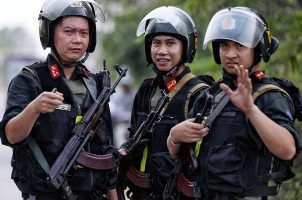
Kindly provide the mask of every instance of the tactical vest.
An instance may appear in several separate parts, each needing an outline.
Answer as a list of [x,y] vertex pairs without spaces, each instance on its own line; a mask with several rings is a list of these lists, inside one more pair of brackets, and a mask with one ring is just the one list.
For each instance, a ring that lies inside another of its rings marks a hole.
[[[200,78],[194,77],[187,81],[175,95],[169,103],[165,111],[163,116],[160,121],[155,124],[151,136],[152,137],[149,144],[147,158],[145,154],[146,164],[146,168],[142,172],[149,172],[150,160],[149,156],[159,152],[168,152],[166,141],[169,134],[170,129],[174,126],[180,122],[185,120],[186,116],[186,111],[189,108],[185,108],[188,104],[189,99],[193,93],[194,93],[200,88],[195,88],[194,92],[190,90],[198,84],[205,84]],[[139,121],[145,118],[144,114],[138,117]],[[204,85],[200,87],[207,87],[207,85]],[[153,88],[154,91],[157,88]],[[141,157],[145,157],[142,154]]]
[[[38,78],[39,85],[37,85],[37,90],[41,91],[50,91],[54,88],[57,88],[59,92],[64,93],[64,103],[69,104],[70,106],[70,111],[54,109],[56,110],[54,112],[40,115],[31,132],[31,137],[36,142],[38,150],[40,149],[49,166],[51,166],[71,136],[72,130],[75,124],[77,115],[79,114],[79,109],[74,102],[72,94],[67,85],[62,78],[58,79],[54,79],[50,74],[47,65],[47,61],[29,66],[28,73],[34,73],[34,77]],[[31,193],[35,193],[35,191],[48,192],[54,192],[57,190],[50,186],[47,180],[47,174],[44,168],[41,164],[40,160],[31,148],[26,148],[26,154],[27,159],[16,160],[14,163],[16,169],[23,168],[23,169],[28,168],[26,175],[21,177],[23,181],[23,188],[29,188]],[[69,182],[73,190],[84,191],[92,191],[99,183],[101,177],[105,176],[105,172],[94,171],[83,168],[79,168],[71,172],[72,178]],[[90,76],[88,80],[84,80],[85,84],[89,91],[86,95],[81,107],[82,113],[86,111],[92,103],[97,94],[96,88],[96,81]],[[104,154],[105,150],[101,147],[101,143],[96,136],[85,148],[88,151],[97,154]],[[18,181],[20,174],[20,170],[16,175]],[[19,157],[17,153],[14,157]]]
[[[211,132],[215,132],[215,137],[207,137],[201,150],[201,156],[205,156],[208,158],[204,161],[201,161],[202,168],[205,168],[203,176],[203,180],[198,181],[202,185],[202,181],[206,181],[207,188],[214,190],[229,192],[238,194],[244,196],[272,196],[277,194],[279,187],[282,182],[291,178],[294,176],[290,169],[292,161],[285,161],[278,158],[269,152],[258,136],[251,130],[251,126],[243,113],[230,102],[229,102],[222,111],[211,127]],[[268,91],[278,91],[288,95],[285,90],[275,85],[262,83],[256,86],[253,94],[254,100],[259,96]],[[214,98],[214,110],[217,103]],[[224,130],[232,131],[230,135]]]
[[[172,95],[171,99],[168,105],[165,110],[164,114],[160,121],[155,124],[152,131],[150,143],[149,142],[147,157],[145,154],[146,164],[146,171],[150,173],[150,186],[153,198],[162,198],[162,194],[166,184],[169,178],[171,170],[174,168],[175,162],[171,157],[168,151],[166,142],[171,128],[182,121],[186,119],[190,99],[193,94],[203,88],[209,87],[199,77],[191,76],[182,86],[179,90],[174,96]],[[186,75],[192,75],[191,73]]]
[[[149,141],[147,147],[143,146],[138,152],[133,161],[133,166],[139,171],[135,173],[127,175],[128,179],[131,180],[128,184],[130,191],[136,192],[142,188],[146,189],[147,194],[149,186],[153,192],[154,190],[158,194],[152,193],[151,196],[160,198],[166,182],[169,177],[170,172],[174,166],[174,161],[169,154],[167,147],[166,141],[170,130],[173,126],[182,121],[185,120],[191,96],[200,89],[208,86],[203,79],[196,77],[190,73],[187,73],[178,83],[175,87],[173,92],[169,93],[170,97],[170,101],[164,109],[165,111],[160,121],[155,124],[152,131],[149,135],[152,138],[148,138]],[[137,105],[137,116],[136,123],[139,125],[145,120],[152,107],[151,99],[156,92],[156,87],[153,79],[147,79],[141,86],[138,92],[140,98],[136,100],[135,105]],[[208,80],[212,82],[212,79]],[[138,172],[140,173],[138,178]]]

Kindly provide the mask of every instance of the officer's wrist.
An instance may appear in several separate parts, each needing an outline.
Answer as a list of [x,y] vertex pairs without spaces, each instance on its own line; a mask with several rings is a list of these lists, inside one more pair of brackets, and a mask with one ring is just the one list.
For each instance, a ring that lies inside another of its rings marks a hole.
[[258,108],[255,104],[249,109],[244,111],[245,115],[249,118],[254,115],[255,116],[256,116],[260,113],[256,113],[260,110]]
[[181,144],[180,143],[175,141],[172,137],[171,131],[168,137],[168,140],[170,144],[173,144],[171,145],[177,147]]

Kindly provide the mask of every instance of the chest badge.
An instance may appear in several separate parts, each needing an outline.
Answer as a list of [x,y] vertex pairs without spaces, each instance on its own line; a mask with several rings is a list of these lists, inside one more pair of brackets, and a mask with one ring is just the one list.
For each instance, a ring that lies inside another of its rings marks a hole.
[[65,103],[58,105],[56,108],[56,109],[66,111],[70,111],[71,109],[71,105],[70,104],[66,104]]

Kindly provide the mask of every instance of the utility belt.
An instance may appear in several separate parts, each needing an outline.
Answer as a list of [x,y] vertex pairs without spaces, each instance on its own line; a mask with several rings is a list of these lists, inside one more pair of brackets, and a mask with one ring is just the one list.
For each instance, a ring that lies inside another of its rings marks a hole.
[[[278,184],[274,186],[255,186],[245,191],[239,192],[238,193],[237,192],[238,196],[247,197],[262,197],[273,196],[277,195],[280,187],[280,184]],[[234,189],[230,187],[226,186],[209,186],[209,189],[214,190],[221,191],[225,191],[229,192],[230,191],[234,191]],[[232,192],[232,193],[236,194],[236,193]]]
[[278,194],[281,184],[273,180],[279,179],[283,179],[284,178],[284,174],[281,170],[277,172],[271,172],[270,174],[266,174],[258,176],[257,177],[254,185],[248,188],[234,188],[233,186],[227,185],[208,185],[208,188],[212,190],[223,191],[230,191],[235,194],[237,194],[243,197],[261,197],[274,196]]
[[[23,200],[37,200],[37,197],[39,197],[39,199],[51,200],[55,199],[66,200],[66,196],[65,198],[62,194],[55,193],[49,192],[51,193],[43,192],[39,192],[37,196],[37,194],[29,194],[28,196],[24,197],[23,196]],[[82,199],[99,200],[107,200],[108,198],[104,195],[100,193],[97,191],[92,191],[94,192],[88,191],[90,192],[80,192],[75,194],[76,199]]]
[[[181,193],[185,196],[189,198],[192,198],[197,199],[201,198],[200,188],[198,187],[197,182],[188,180],[183,173],[184,172],[180,172],[177,179],[177,186]],[[278,194],[278,189],[279,191],[280,184],[278,184],[274,186],[255,186],[243,192],[241,195],[249,197],[270,196],[273,196]],[[209,189],[223,191],[228,191],[228,186],[209,186]],[[258,179],[262,179],[262,177],[258,177]]]
[[144,188],[145,189],[149,188],[149,173],[145,173],[141,172],[134,167],[135,166],[130,166],[126,173],[127,179],[136,186],[140,188]]

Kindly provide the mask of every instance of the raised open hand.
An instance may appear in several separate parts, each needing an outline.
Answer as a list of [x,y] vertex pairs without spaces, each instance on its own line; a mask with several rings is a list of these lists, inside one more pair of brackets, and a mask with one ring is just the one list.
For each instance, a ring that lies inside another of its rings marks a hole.
[[239,66],[235,66],[237,78],[236,82],[237,84],[237,89],[233,91],[225,84],[224,83],[220,84],[220,88],[224,91],[226,92],[233,104],[244,112],[248,112],[253,106],[254,104],[252,96],[252,85],[251,80],[249,77],[248,70],[243,67],[245,66],[241,65]]

